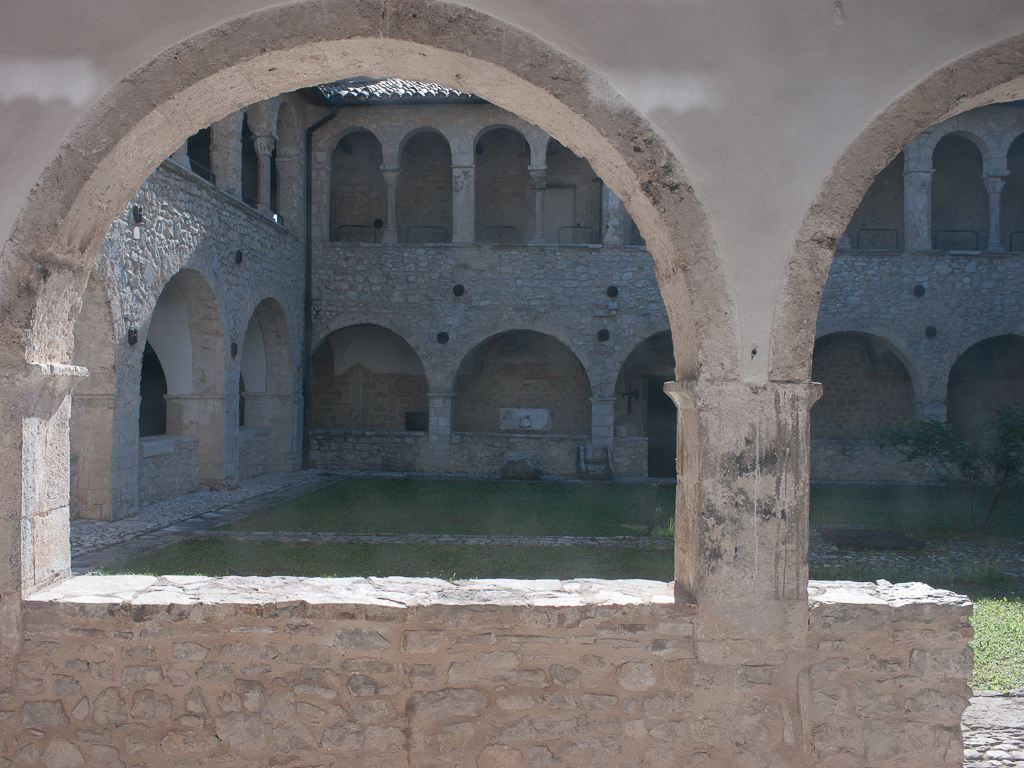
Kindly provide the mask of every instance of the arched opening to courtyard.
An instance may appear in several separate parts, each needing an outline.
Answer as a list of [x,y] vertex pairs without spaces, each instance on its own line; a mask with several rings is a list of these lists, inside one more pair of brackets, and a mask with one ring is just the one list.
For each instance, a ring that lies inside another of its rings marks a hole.
[[601,208],[602,182],[595,174],[589,163],[553,138],[548,141],[546,150],[547,160],[546,186],[544,192],[544,227],[545,239],[548,244],[597,244],[601,242]]
[[240,478],[253,477],[272,471],[290,471],[295,465],[295,435],[296,409],[294,389],[296,374],[285,312],[278,301],[269,297],[258,304],[248,324],[242,346],[239,377],[239,429],[238,474]]
[[1002,245],[1011,252],[1024,252],[1024,134],[1020,134],[1010,143],[1007,153],[1006,161],[1008,174],[1005,178],[1005,185],[1002,190],[1001,203]]
[[1024,406],[1024,337],[1013,335],[1003,335],[985,339],[973,345],[957,358],[949,372],[947,420],[956,433],[967,439],[981,439],[984,435],[984,425],[995,418],[996,412],[1007,408]]

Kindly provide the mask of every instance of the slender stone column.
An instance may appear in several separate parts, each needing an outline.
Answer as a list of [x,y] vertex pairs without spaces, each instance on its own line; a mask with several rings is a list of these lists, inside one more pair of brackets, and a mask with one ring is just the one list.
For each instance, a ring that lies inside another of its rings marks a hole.
[[541,166],[530,166],[529,170],[534,197],[534,221],[533,232],[529,240],[530,244],[546,244],[544,225],[544,192],[546,187],[547,173],[547,165]]
[[905,249],[912,251],[932,250],[933,246],[931,230],[931,185],[933,172],[931,157],[915,157],[909,154],[909,147],[904,168],[904,217]]
[[625,227],[626,223],[625,210],[623,202],[617,195],[606,186],[602,184],[602,244],[610,246],[623,246],[626,239]]
[[453,405],[455,393],[428,393],[429,408],[428,421],[428,457],[430,470],[436,472],[448,472],[450,465],[450,459],[451,437],[453,429]]
[[[227,452],[225,442],[227,417],[233,413],[237,419],[237,395],[231,399],[221,394],[169,394],[164,396],[167,403],[167,434],[194,436],[198,438],[198,447],[201,482],[207,485],[234,475],[234,449]],[[235,443],[237,435],[231,435]]]
[[989,196],[989,221],[990,225],[987,251],[1004,252],[1001,242],[1001,194],[1005,184],[1005,176],[1009,176],[1009,171],[994,171],[984,178],[984,183]]
[[386,223],[382,241],[386,243],[398,243],[397,200],[397,185],[401,172],[401,168],[397,166],[390,166],[382,165],[381,168],[386,186],[387,202]]
[[475,187],[475,166],[470,165],[466,166],[452,165],[453,183],[453,224],[452,243],[473,243],[475,238],[475,206],[476,202]]
[[242,112],[234,112],[211,126],[211,169],[214,174],[217,186],[236,198],[241,199],[241,138]]
[[267,216],[271,215],[270,203],[271,199],[271,156],[274,150],[275,138],[271,135],[258,135],[253,138],[254,145],[258,158],[257,210]]
[[592,409],[592,445],[609,447],[613,446],[614,430],[614,406],[616,401],[616,397],[591,397]]

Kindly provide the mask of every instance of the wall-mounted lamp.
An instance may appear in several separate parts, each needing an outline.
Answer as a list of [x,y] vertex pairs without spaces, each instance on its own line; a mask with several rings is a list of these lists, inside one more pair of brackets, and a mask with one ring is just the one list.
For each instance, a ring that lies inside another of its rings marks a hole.
[[141,225],[144,220],[143,212],[140,206],[136,205],[133,205],[131,214],[134,225],[132,233],[134,240],[141,240]]
[[235,264],[241,264],[243,260],[244,256],[243,251],[239,249],[235,253]]
[[131,327],[127,329],[127,333],[126,335],[128,344],[132,346],[136,345],[138,341],[138,332],[137,328]]
[[233,358],[237,356],[238,350],[238,346],[237,342],[232,342],[231,345],[231,355]]
[[450,337],[447,332],[439,332],[436,337],[438,343],[444,344],[448,343]]
[[603,328],[598,331],[597,336],[598,340],[602,342],[608,341],[610,338],[610,332],[607,328]]

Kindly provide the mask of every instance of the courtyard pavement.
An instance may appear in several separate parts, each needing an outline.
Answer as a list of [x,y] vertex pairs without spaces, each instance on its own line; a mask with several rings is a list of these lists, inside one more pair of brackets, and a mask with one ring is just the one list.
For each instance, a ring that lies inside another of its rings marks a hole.
[[[249,540],[272,538],[297,541],[466,544],[488,546],[635,546],[641,541],[656,548],[671,549],[672,543],[667,539],[651,541],[637,537],[500,537],[393,534],[355,535],[351,534],[290,532],[286,533],[211,531],[216,527],[248,515],[260,509],[346,479],[351,473],[311,470],[294,473],[274,473],[243,481],[237,488],[221,492],[202,491],[142,507],[135,517],[112,523],[77,520],[71,523],[72,574],[95,572],[121,560],[198,534]],[[871,564],[913,572],[915,576],[940,578],[953,572],[981,569],[1001,573],[1014,578],[1024,578],[1024,553],[1019,545],[996,546],[951,537],[940,541],[930,540],[922,551],[856,552],[831,545],[812,527],[808,560],[811,565],[835,568],[839,579],[844,569]],[[1024,767],[1024,689],[1007,695],[983,691],[976,693],[964,715],[965,766],[971,768]],[[374,477],[409,476],[396,473],[377,473]],[[422,475],[441,479],[447,475]]]

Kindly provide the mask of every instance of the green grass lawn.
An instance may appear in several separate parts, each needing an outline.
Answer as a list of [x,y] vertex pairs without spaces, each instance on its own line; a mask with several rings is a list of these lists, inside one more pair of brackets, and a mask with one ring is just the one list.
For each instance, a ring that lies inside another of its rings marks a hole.
[[643,531],[640,518],[649,509],[663,509],[657,534],[666,534],[674,511],[674,486],[463,481],[443,481],[352,478],[262,510],[225,528],[237,531],[334,531],[350,533],[412,533],[457,535],[586,536],[640,535]]
[[287,575],[325,577],[345,577],[422,576],[452,580],[479,578],[640,578],[671,582],[673,575],[673,552],[640,546],[627,548],[502,546],[496,547],[401,544],[251,542],[212,538],[188,540],[124,561],[109,569],[108,573],[190,574],[215,576],[236,575],[256,576]]

